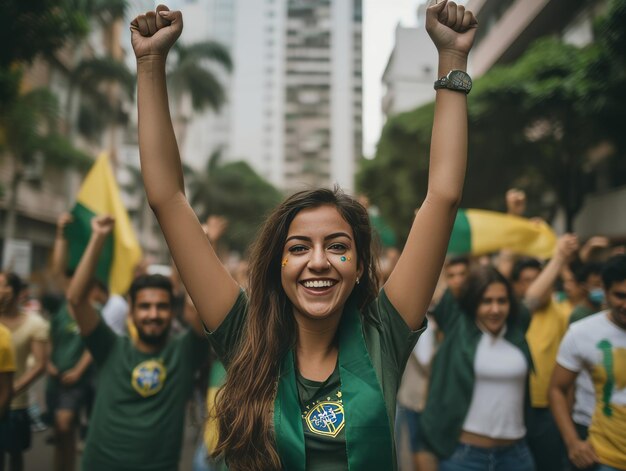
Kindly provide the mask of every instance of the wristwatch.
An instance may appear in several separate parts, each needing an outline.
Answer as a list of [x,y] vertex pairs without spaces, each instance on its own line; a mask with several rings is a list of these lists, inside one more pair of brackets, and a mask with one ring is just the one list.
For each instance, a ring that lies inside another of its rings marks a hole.
[[446,89],[463,92],[467,94],[469,93],[472,87],[472,79],[466,72],[454,69],[450,71],[447,75],[434,82],[434,89]]

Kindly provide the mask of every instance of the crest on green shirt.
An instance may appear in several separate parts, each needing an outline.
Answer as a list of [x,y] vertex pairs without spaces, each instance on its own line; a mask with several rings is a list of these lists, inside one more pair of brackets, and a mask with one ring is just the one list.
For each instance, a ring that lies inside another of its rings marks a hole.
[[309,430],[314,434],[336,437],[343,428],[345,423],[343,404],[341,402],[327,401],[319,403],[305,415],[305,421]]
[[70,320],[67,324],[65,328],[67,332],[71,334],[80,335],[80,330],[75,320]]
[[148,360],[141,363],[133,369],[131,383],[134,389],[143,397],[148,397],[157,394],[163,387],[167,374],[166,368],[162,362],[157,360]]

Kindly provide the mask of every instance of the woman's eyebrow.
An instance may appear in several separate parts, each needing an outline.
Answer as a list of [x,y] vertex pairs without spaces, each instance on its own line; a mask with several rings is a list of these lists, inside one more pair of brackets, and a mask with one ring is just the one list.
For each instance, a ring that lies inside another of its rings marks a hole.
[[[350,239],[348,240],[352,240],[352,239],[349,234],[348,234],[344,232],[338,232],[329,235],[324,238],[324,240],[328,240],[340,237],[344,237]],[[311,237],[299,235],[294,235],[289,237],[288,237],[285,242],[289,242],[291,240],[295,240],[312,241]]]

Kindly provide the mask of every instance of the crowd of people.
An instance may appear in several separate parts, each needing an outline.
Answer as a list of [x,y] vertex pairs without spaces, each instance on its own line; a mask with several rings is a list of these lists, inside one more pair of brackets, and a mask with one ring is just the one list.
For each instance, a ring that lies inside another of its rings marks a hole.
[[[554,256],[546,263],[530,257],[516,257],[506,251],[487,258],[453,257],[447,260],[442,273],[441,286],[428,313],[429,325],[409,359],[398,397],[398,441],[412,456],[411,470],[535,469],[539,471],[592,469],[603,470],[626,470],[626,450],[623,394],[625,383],[624,357],[626,344],[626,256],[622,245],[611,246],[605,237],[592,237],[580,249],[573,233],[559,238]],[[517,451],[508,455],[502,451],[515,446]]]
[[[428,325],[408,358],[397,397],[396,434],[399,456],[411,452],[411,470],[488,469],[491,460],[502,470],[532,470],[625,469],[624,394],[626,368],[626,257],[621,246],[611,247],[607,239],[594,236],[581,249],[575,236],[567,234],[559,239],[554,256],[545,264],[536,259],[516,256],[505,251],[488,258],[448,257],[428,311]],[[106,286],[92,275],[101,245],[115,223],[108,217],[94,219],[92,239],[77,270],[64,277],[67,301],[36,303],[29,294],[23,281],[12,272],[0,273],[0,448],[9,460],[9,469],[22,469],[22,453],[28,449],[36,420],[28,390],[39,377],[46,375],[46,404],[42,404],[52,428],[56,470],[75,469],[81,422],[89,421],[90,438],[83,452],[83,469],[139,469],[129,463],[158,462],[163,469],[177,469],[181,449],[186,405],[191,401],[204,406],[204,419],[215,405],[215,386],[221,386],[227,373],[205,340],[206,332],[188,295],[175,291],[179,279],[144,273],[136,275],[127,299],[108,295]],[[215,450],[217,430],[214,418],[209,418],[193,469],[225,469],[222,458],[210,458],[208,450]],[[208,239],[215,245],[227,227],[223,219],[212,217],[204,227]],[[70,219],[61,215],[56,247],[64,250],[63,227]],[[314,390],[319,385],[300,375],[303,395],[308,384]],[[165,446],[154,446],[158,436],[172,437]],[[227,335],[238,335],[242,326],[229,326]],[[383,283],[391,266],[378,275]],[[516,451],[507,457],[507,447]]]
[[[28,393],[37,379],[47,375],[45,407],[55,452],[50,469],[65,471],[77,469],[77,444],[83,428],[87,430],[80,463],[84,471],[169,471],[178,469],[187,404],[202,404],[204,431],[193,466],[198,470],[391,470],[403,465],[413,470],[558,471],[585,469],[626,471],[626,254],[603,237],[593,237],[581,247],[575,234],[562,235],[547,263],[503,250],[485,257],[445,254],[461,197],[467,157],[467,94],[472,85],[465,71],[476,28],[476,18],[463,7],[445,0],[428,7],[426,27],[439,53],[439,74],[431,148],[428,194],[416,214],[404,247],[379,258],[367,208],[340,190],[312,189],[292,194],[267,217],[249,253],[245,275],[229,271],[215,249],[227,226],[225,219],[213,216],[202,226],[185,197],[182,169],[168,107],[165,58],[182,31],[182,14],[160,6],[131,22],[132,44],[137,60],[140,154],[147,199],[162,229],[172,257],[171,277],[138,269],[126,296],[109,295],[107,285],[95,275],[98,260],[116,222],[106,214],[92,219],[90,239],[76,268],[65,270],[67,214],[59,217],[51,271],[63,291],[58,301],[33,302],[23,281],[13,272],[0,272],[0,470],[20,471],[38,418]],[[508,212],[523,216],[525,195],[517,189],[506,194]],[[410,464],[402,460],[406,447],[410,450]]]

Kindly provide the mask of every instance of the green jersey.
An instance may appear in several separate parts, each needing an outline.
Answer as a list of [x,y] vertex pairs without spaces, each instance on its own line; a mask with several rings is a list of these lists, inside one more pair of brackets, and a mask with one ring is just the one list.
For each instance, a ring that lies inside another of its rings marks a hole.
[[82,471],[169,471],[178,469],[183,433],[185,406],[190,396],[195,370],[207,356],[209,348],[205,340],[190,331],[170,340],[160,352],[151,354],[138,351],[129,338],[118,336],[101,320],[94,332],[85,338],[85,343],[92,355],[97,366],[98,389],[82,463]]
[[600,311],[602,308],[591,308],[582,304],[575,307],[570,315],[569,324],[576,322],[585,318]]
[[[50,337],[52,348],[50,356],[51,361],[61,374],[73,368],[78,362],[82,356],[85,350],[85,345],[81,336],[79,328],[75,320],[69,313],[67,303],[64,303],[56,313],[51,317],[50,324]],[[48,388],[54,388],[58,387],[58,378],[54,378],[50,377],[48,381]],[[81,384],[88,379],[89,374],[83,374],[80,380]]]
[[[306,469],[330,471],[348,469],[348,461],[346,451],[345,425],[339,368],[337,367],[325,382],[317,382],[306,379],[296,372],[296,379],[303,425],[306,454]],[[364,340],[377,378],[381,386],[392,433],[394,424],[397,392],[406,362],[420,334],[425,328],[425,324],[420,330],[412,332],[388,299],[383,289],[378,298],[361,310],[365,319],[362,324]],[[242,291],[232,310],[217,330],[209,335],[216,351],[226,366],[233,355],[240,334],[245,323],[247,308],[247,301]]]
[[339,370],[336,367],[330,377],[325,382],[319,382],[306,379],[297,372],[296,379],[302,412],[303,426],[307,456],[307,469],[321,469],[331,471],[347,470],[347,458],[345,446],[345,432],[343,416],[343,408]]

